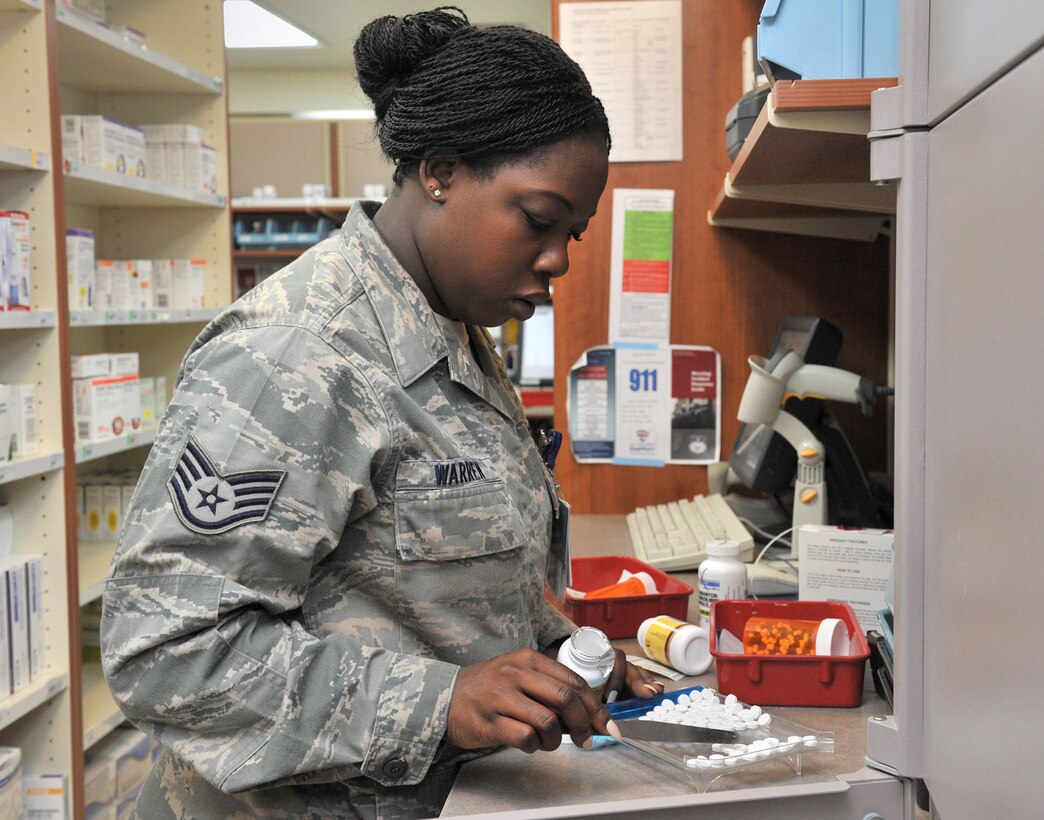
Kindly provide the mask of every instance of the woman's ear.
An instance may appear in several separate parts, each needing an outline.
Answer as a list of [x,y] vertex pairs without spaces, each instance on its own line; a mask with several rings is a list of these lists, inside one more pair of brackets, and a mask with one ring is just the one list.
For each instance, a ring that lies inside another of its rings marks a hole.
[[458,160],[453,154],[435,151],[431,153],[420,161],[418,172],[421,186],[428,198],[435,202],[445,202],[449,194]]

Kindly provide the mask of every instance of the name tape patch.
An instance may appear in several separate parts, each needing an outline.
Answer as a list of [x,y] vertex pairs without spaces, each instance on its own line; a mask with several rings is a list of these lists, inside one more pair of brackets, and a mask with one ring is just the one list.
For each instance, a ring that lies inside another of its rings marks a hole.
[[218,471],[213,462],[194,438],[189,436],[167,484],[176,514],[187,528],[200,534],[217,534],[246,524],[260,522],[266,518],[278,491],[287,473],[281,470],[258,470],[237,472],[224,475]]
[[481,464],[477,461],[468,459],[462,459],[454,461],[434,464],[434,469],[436,486],[443,487],[469,483],[485,479]]

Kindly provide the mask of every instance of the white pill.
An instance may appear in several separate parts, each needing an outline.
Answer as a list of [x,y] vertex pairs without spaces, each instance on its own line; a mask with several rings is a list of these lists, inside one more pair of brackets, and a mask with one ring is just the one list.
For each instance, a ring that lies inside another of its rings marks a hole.
[[777,747],[781,744],[779,738],[775,737],[766,737],[766,742],[769,747]]
[[748,729],[755,729],[759,728],[758,722],[753,720],[749,720],[744,722],[744,727]]
[[800,736],[788,736],[787,741],[789,743],[799,743],[803,741],[803,738]]
[[819,746],[819,742],[818,738],[814,735],[804,736],[803,740],[805,747],[810,748],[815,748]]
[[772,716],[768,713],[763,713],[757,718],[757,722],[760,726],[765,727],[769,725],[772,721]]
[[696,758],[690,757],[686,757],[685,762],[686,766],[690,768],[696,768],[699,766],[699,762]]
[[723,761],[725,766],[734,766],[738,763],[738,758],[734,757],[728,757]]
[[756,719],[763,713],[761,707],[757,705],[752,705],[750,709],[751,716]]
[[727,707],[730,713],[738,716],[743,710],[743,705],[737,702],[735,702]]
[[683,705],[687,706],[691,703],[691,699],[689,695],[682,693],[678,698],[677,702],[679,705]]
[[707,688],[701,689],[701,699],[705,701],[710,701],[715,697],[715,693],[713,689]]
[[714,705],[720,705],[721,703],[721,699],[716,696],[713,696],[710,700],[709,702]]
[[713,754],[708,757],[713,768],[721,768],[724,764],[724,755],[720,754]]
[[669,700],[665,700],[662,704],[663,708],[667,711],[673,711],[675,708],[675,704]]
[[747,720],[753,719],[750,709],[744,709],[741,710],[738,714],[742,719]]
[[727,706],[730,706],[738,701],[737,697],[733,694],[729,694],[725,697],[724,702]]

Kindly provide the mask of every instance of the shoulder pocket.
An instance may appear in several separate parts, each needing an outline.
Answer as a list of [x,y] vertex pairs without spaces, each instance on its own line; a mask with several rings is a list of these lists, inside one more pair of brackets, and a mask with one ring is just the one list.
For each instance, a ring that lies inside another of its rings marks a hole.
[[396,544],[400,559],[407,561],[443,561],[478,557],[504,552],[521,546],[524,541],[521,517],[509,498],[504,480],[482,462],[471,463],[438,461],[407,461],[400,464],[397,471],[394,497]]

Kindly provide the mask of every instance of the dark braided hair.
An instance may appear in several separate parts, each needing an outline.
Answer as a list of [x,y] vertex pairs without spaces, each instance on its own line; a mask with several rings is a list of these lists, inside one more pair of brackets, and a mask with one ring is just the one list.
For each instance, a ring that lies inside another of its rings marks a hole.
[[396,165],[393,180],[399,185],[430,149],[446,149],[464,158],[477,173],[487,176],[503,163],[531,159],[553,143],[576,134],[589,133],[604,137],[607,153],[610,146],[609,126],[602,104],[594,94],[581,68],[550,37],[515,26],[474,27],[458,7],[446,6],[400,18],[388,15],[366,24],[354,45],[354,58],[360,86],[375,106],[377,136],[382,150]]

